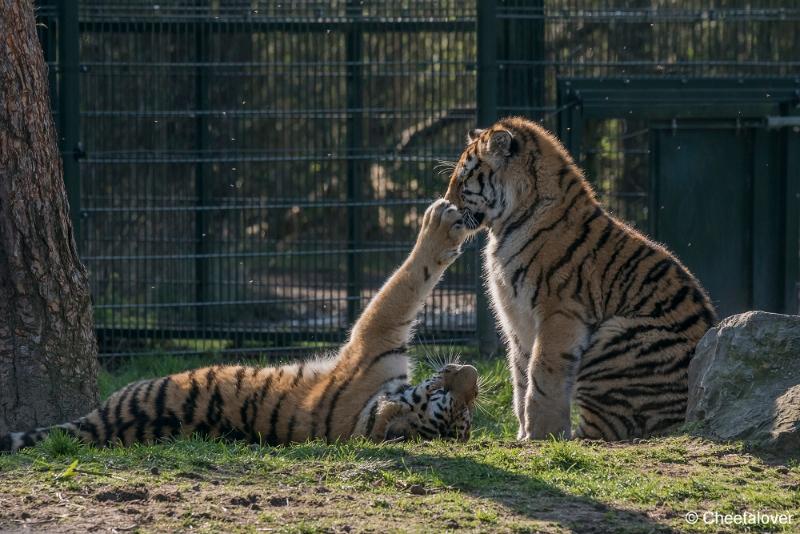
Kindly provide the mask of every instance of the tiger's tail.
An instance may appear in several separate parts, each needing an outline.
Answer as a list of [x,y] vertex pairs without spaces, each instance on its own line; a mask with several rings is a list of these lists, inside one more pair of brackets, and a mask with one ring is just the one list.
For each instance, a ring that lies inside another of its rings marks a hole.
[[73,421],[51,426],[38,428],[25,432],[12,432],[4,435],[0,435],[0,453],[7,452],[13,453],[25,447],[33,446],[38,443],[45,440],[53,431],[61,430],[83,442],[89,444],[98,444],[96,433],[91,430],[96,427],[94,420],[97,415],[96,409],[94,412]]

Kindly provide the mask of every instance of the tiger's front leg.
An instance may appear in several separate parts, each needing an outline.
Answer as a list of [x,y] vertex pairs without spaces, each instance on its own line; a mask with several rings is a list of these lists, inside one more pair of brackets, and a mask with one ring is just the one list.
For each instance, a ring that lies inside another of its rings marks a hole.
[[448,201],[439,198],[426,210],[415,246],[407,259],[384,285],[362,314],[354,326],[351,338],[343,350],[350,351],[354,346],[359,354],[365,346],[371,349],[367,352],[379,354],[383,351],[397,348],[408,343],[414,320],[446,268],[460,255],[461,246],[468,234],[459,211]]
[[580,354],[584,347],[587,336],[587,329],[583,323],[560,314],[555,314],[544,320],[539,329],[534,345],[528,373],[528,386],[525,405],[525,439],[545,439],[551,435],[567,439],[571,438],[570,410],[571,396]]
[[413,259],[429,269],[429,274],[436,274],[441,275],[444,271],[461,253],[461,246],[468,234],[460,212],[453,204],[443,199],[438,199],[431,204],[424,214],[420,231],[415,245],[411,255]]
[[526,398],[528,387],[529,354],[525,353],[515,342],[508,345],[508,358],[509,366],[513,383],[513,408],[519,424],[517,439],[525,439],[527,436],[525,410]]

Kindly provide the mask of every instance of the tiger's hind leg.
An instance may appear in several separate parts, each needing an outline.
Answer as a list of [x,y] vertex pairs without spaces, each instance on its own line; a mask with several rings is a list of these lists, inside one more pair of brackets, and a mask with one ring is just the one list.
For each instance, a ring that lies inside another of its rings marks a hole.
[[525,439],[527,435],[525,412],[525,399],[528,387],[528,371],[530,354],[524,352],[515,336],[512,336],[512,342],[508,344],[508,352],[507,359],[512,379],[513,393],[513,408],[519,424],[517,438],[519,440]]
[[575,316],[557,312],[541,322],[533,348],[528,371],[528,387],[525,400],[525,439],[547,439],[550,435],[567,439],[571,438],[570,408],[571,398],[580,356],[588,337],[586,325]]
[[597,395],[583,384],[579,384],[576,392],[575,403],[579,411],[579,421],[575,433],[575,438],[614,441],[631,439],[636,432],[636,426],[632,408],[623,402],[615,406],[609,405],[603,395]]
[[688,391],[688,366],[693,350],[693,342],[650,319],[635,319],[613,318],[602,325],[594,334],[583,356],[576,383],[574,398],[580,417],[576,437],[614,441],[645,437],[668,430],[684,421]]
[[[671,394],[667,394],[660,385],[654,388],[640,383],[631,387],[605,391],[602,395],[593,395],[588,387],[576,393],[576,404],[579,410],[579,422],[574,436],[583,439],[600,439],[608,441],[615,441],[649,437],[665,433],[684,422],[687,403],[686,398],[678,389]],[[639,398],[644,393],[660,396],[660,400],[644,402]]]

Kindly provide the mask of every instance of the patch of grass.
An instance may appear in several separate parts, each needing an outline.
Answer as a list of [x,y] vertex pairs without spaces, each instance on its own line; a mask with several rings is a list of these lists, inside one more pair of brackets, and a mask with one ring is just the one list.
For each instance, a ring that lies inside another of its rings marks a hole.
[[[36,448],[0,457],[0,493],[10,499],[14,510],[60,518],[60,503],[40,500],[47,494],[88,495],[93,517],[100,514],[106,527],[125,526],[123,520],[131,507],[151,510],[150,530],[184,528],[213,529],[242,495],[249,506],[236,505],[236,518],[244,525],[283,529],[294,528],[329,529],[336,525],[393,529],[400,522],[411,530],[438,530],[452,527],[556,531],[561,528],[579,529],[587,521],[606,525],[610,531],[656,531],[662,528],[714,532],[706,525],[688,525],[681,517],[690,510],[730,512],[765,511],[800,514],[800,473],[796,467],[772,466],[736,450],[737,446],[716,444],[683,437],[664,438],[637,445],[550,441],[528,444],[485,436],[463,444],[439,441],[424,443],[375,444],[360,440],[334,444],[311,442],[289,447],[265,447],[243,443],[189,438],[164,444],[94,449],[54,435]],[[684,448],[691,457],[684,465],[658,459]],[[79,515],[59,520],[59,530],[78,528]],[[73,477],[61,476],[76,460],[79,467]],[[753,477],[752,465],[766,476]],[[92,496],[103,495],[102,505]],[[25,495],[39,495],[28,502]]]
[[[593,528],[610,532],[653,532],[666,531],[717,532],[719,524],[687,523],[684,515],[689,511],[786,513],[795,516],[792,525],[759,525],[757,531],[797,531],[800,518],[800,465],[795,461],[772,464],[745,450],[740,443],[720,444],[681,435],[631,444],[552,440],[525,444],[513,439],[516,424],[511,409],[511,389],[504,361],[482,361],[471,355],[482,376],[481,408],[476,416],[474,438],[464,444],[444,441],[380,444],[359,440],[331,444],[315,441],[290,446],[273,447],[192,437],[161,444],[96,449],[79,443],[63,433],[54,433],[38,446],[13,455],[0,455],[0,530],[30,527],[62,531],[110,530],[167,531],[177,530],[224,531],[326,532],[465,529],[474,531],[555,532]],[[208,364],[208,360],[162,358],[140,360],[105,376],[105,394],[133,380]],[[416,380],[432,372],[443,356],[422,353],[415,374]],[[729,532],[755,530],[745,525],[728,525]]]
[[494,524],[498,523],[498,513],[492,510],[482,509],[478,509],[475,513],[475,518],[479,521],[483,523],[490,524]]
[[542,449],[541,464],[543,469],[552,470],[558,470],[568,472],[572,471],[585,472],[602,464],[599,459],[597,454],[593,454],[584,446],[576,442],[551,439],[543,444]]
[[37,448],[45,455],[51,458],[68,457],[73,457],[78,454],[82,446],[81,442],[71,435],[62,430],[58,429],[49,434],[47,439],[37,444]]

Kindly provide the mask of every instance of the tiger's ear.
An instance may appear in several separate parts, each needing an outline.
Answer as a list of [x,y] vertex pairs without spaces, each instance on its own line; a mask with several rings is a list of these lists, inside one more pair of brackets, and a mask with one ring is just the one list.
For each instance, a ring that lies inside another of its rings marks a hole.
[[502,157],[507,157],[511,155],[511,151],[513,140],[511,132],[504,130],[499,130],[492,133],[488,143],[488,150],[491,154]]
[[483,129],[473,129],[469,131],[467,135],[467,139],[468,143],[472,143],[477,140],[480,136],[485,130]]

